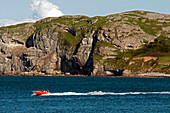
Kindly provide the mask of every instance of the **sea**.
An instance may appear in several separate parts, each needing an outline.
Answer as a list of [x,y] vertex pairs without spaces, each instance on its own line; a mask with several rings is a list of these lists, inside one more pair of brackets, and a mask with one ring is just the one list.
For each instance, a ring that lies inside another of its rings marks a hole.
[[[48,76],[0,76],[0,113],[170,113],[170,78],[138,78],[114,77],[70,77]],[[40,96],[36,96],[33,92],[37,90],[44,90],[47,89],[52,93]]]

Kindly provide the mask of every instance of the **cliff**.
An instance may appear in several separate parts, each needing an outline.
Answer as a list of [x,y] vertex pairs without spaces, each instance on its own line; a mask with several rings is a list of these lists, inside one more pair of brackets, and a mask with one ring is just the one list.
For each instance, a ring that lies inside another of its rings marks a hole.
[[170,15],[144,11],[131,11],[118,14],[110,15],[102,17],[98,16],[90,18],[90,17],[80,15],[76,16],[67,16],[48,18],[43,19],[34,23],[26,23],[0,28],[0,74],[15,74],[28,73],[61,74],[60,73],[78,75],[76,74],[89,75],[112,75],[133,74],[151,72],[157,72],[170,73]]

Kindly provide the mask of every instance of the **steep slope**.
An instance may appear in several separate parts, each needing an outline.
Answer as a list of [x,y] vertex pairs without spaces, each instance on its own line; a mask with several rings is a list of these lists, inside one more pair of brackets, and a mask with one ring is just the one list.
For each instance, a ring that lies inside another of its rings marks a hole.
[[[80,15],[76,16],[66,16],[55,18],[48,18],[38,21],[35,23],[29,23],[21,24],[13,26],[5,27],[0,28],[0,50],[1,48],[0,57],[0,73],[3,74],[38,73],[53,74],[68,73],[73,74],[96,75],[122,75],[124,71],[125,74],[142,73],[154,71],[159,71],[162,67],[159,62],[157,58],[159,57],[161,58],[166,57],[167,61],[163,61],[169,65],[169,51],[167,48],[163,55],[157,55],[156,52],[153,54],[147,54],[137,51],[147,50],[147,48],[154,48],[154,46],[148,46],[154,44],[159,45],[155,41],[159,42],[160,37],[164,37],[162,41],[168,40],[166,46],[170,46],[168,42],[170,38],[170,15],[160,14],[152,12],[142,11],[130,11],[132,12],[127,12],[113,15],[109,15],[104,17],[97,16],[92,18]],[[150,68],[150,70],[142,68],[144,64],[140,62],[149,61],[147,60],[142,60],[138,63],[135,63],[138,69],[134,69],[133,62],[137,59],[143,59],[134,57],[145,57],[147,56],[158,57],[155,59],[150,58],[149,63],[152,59],[154,63],[149,64],[147,68]],[[155,68],[152,68],[154,64]],[[169,68],[165,66],[165,68]]]

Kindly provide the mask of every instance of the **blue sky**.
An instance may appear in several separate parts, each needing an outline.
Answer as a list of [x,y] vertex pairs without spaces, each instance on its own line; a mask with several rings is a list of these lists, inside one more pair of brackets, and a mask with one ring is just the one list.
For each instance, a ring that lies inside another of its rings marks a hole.
[[[170,14],[170,0],[58,0],[59,1],[57,2],[56,2],[60,7],[64,14],[83,14],[91,16],[98,15],[102,15],[113,14],[119,12],[123,12],[123,11],[139,9],[145,10],[149,10],[157,12],[161,12],[163,13]],[[54,0],[54,1],[58,1],[56,0]]]
[[[59,11],[60,11],[65,15],[80,15],[95,16],[97,15],[102,16],[110,14],[113,14],[126,11],[135,10],[144,10],[162,13],[169,14],[170,14],[170,0],[45,0],[59,7]],[[34,9],[34,11],[31,10],[31,6],[30,5],[32,2],[32,0],[0,0],[0,22],[2,18],[3,19],[7,19],[11,20],[20,21],[26,19],[34,19],[35,14],[34,16],[33,14],[37,13]],[[33,0],[36,1],[44,1],[42,0]],[[43,15],[42,18],[44,17]]]

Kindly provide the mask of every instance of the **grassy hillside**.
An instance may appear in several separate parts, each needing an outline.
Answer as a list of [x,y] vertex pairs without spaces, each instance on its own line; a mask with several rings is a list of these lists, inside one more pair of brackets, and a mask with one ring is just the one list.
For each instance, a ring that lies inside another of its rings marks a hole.
[[[61,66],[59,64],[63,62],[67,65],[63,68],[70,70],[67,72],[74,69],[72,67],[78,68],[78,73],[82,68],[81,72],[87,71],[89,67],[91,67],[90,71],[95,69],[96,71],[100,71],[100,74],[105,74],[104,70],[105,71],[124,68],[131,71],[135,73],[142,73],[155,71],[158,72],[170,73],[170,15],[162,14],[146,11],[130,11],[122,13],[114,14],[106,16],[101,16],[89,17],[81,15],[73,16],[67,16],[47,18],[38,21],[34,23],[26,23],[10,26],[0,28],[0,34],[1,54],[0,52],[1,57],[8,60],[2,61],[8,68],[7,73],[10,70],[14,70],[12,66],[10,68],[8,64],[12,65],[9,57],[11,54],[7,55],[12,49],[10,48],[17,46],[23,46],[28,45],[24,54],[20,56],[16,56],[16,60],[22,58],[21,56],[26,57],[20,60],[30,59],[30,62],[24,61],[16,62],[16,68],[19,64],[21,66],[31,62],[33,62],[27,65],[31,67],[25,67],[28,71],[32,67],[40,64],[34,64],[36,59],[40,59],[43,57],[56,52],[56,59],[66,58],[64,60],[68,62],[61,61],[54,61],[53,67],[58,67],[54,70],[61,70]],[[49,71],[51,69],[50,65],[44,67],[43,71],[48,69]],[[35,51],[40,51],[39,55],[33,55]],[[76,61],[77,65],[72,66],[75,62],[73,57],[76,57]],[[29,51],[32,46],[36,50],[31,50],[30,54]],[[23,55],[27,54],[28,58]],[[7,69],[6,67],[3,70]]]

